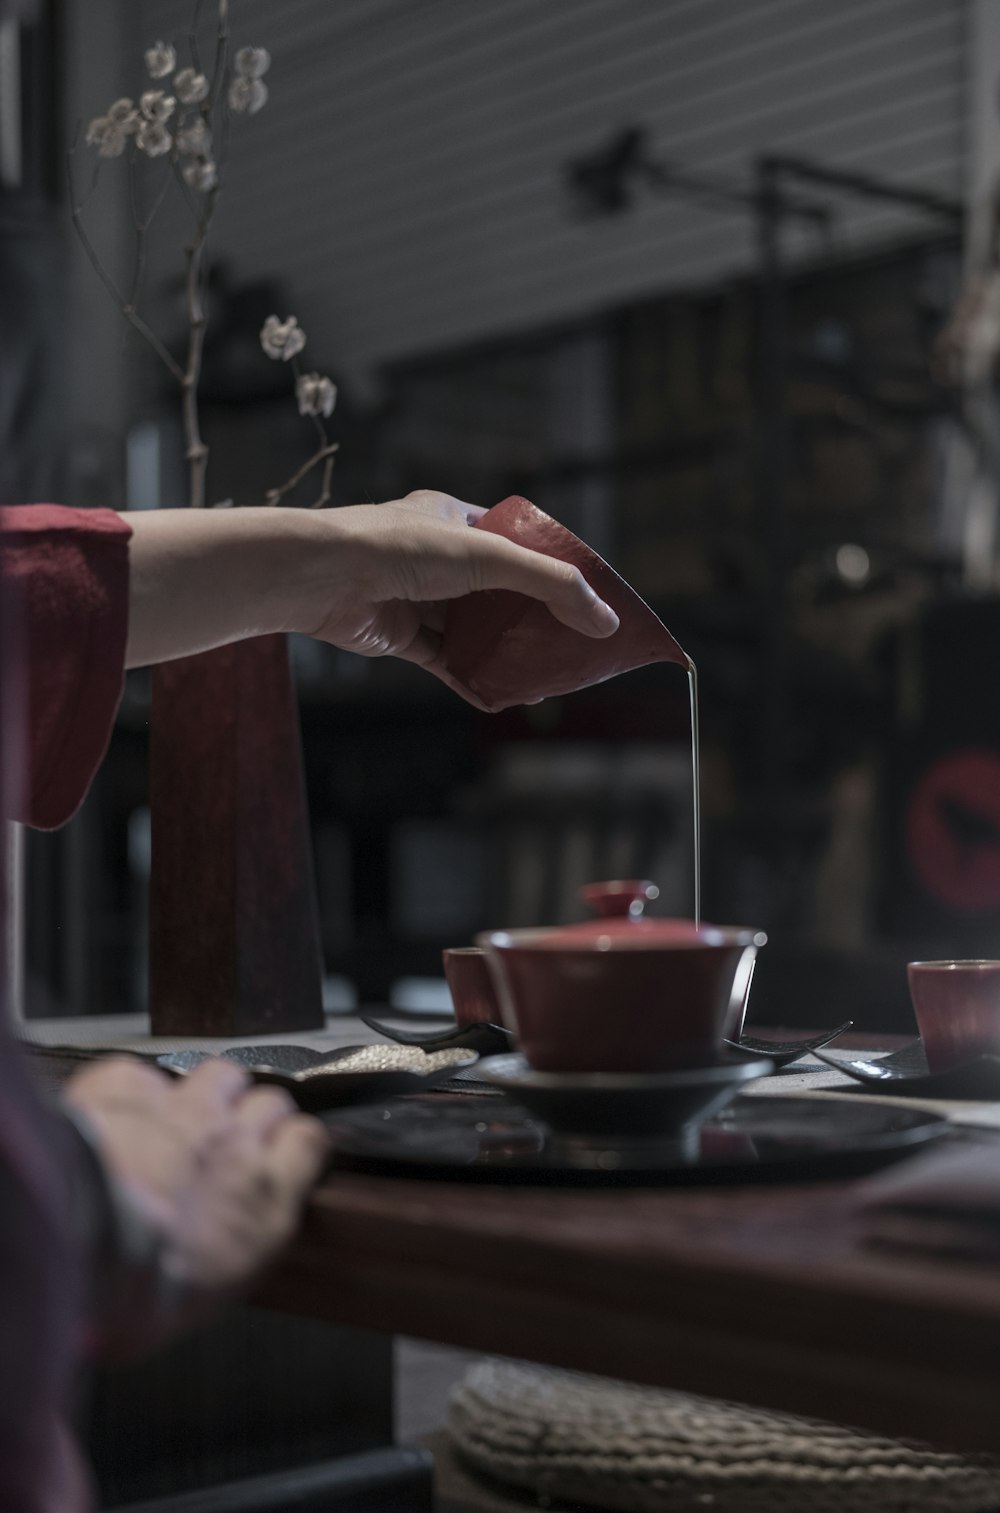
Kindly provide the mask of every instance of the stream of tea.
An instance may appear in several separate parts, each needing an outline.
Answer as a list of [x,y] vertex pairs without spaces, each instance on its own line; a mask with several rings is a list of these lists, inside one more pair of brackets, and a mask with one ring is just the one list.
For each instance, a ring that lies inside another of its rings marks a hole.
[[694,663],[688,656],[688,672],[691,731],[693,808],[694,920],[697,927],[701,921],[701,815],[700,792],[700,754],[697,671]]

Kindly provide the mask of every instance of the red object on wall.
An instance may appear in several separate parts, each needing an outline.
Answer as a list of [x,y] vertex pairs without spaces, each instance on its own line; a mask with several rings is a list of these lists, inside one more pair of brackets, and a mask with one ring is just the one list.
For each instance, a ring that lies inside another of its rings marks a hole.
[[923,773],[910,798],[905,819],[907,847],[912,865],[922,886],[934,901],[962,914],[984,913],[1000,908],[1000,757],[988,750],[967,749],[942,756]]
[[322,1027],[322,963],[297,712],[285,636],[267,636],[154,668],[151,726],[152,867],[150,909],[150,1010],[153,1035],[236,1037]]

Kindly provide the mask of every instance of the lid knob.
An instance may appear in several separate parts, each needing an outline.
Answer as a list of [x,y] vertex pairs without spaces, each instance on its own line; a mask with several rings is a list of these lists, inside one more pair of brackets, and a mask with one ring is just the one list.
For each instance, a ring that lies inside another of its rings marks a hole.
[[638,880],[615,880],[585,885],[579,889],[579,897],[599,915],[606,918],[638,918],[642,915],[646,901],[654,901],[659,895],[659,888],[652,881]]

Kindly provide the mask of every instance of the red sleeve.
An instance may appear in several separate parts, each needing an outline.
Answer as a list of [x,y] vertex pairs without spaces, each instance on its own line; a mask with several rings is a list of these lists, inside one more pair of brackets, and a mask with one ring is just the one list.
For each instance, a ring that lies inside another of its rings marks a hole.
[[128,613],[128,543],[132,530],[120,516],[109,510],[81,510],[51,505],[0,507],[0,562],[5,625],[12,628],[3,674],[21,670],[26,695],[27,771],[11,817],[40,828],[53,828],[66,822],[80,805],[106,750],[123,686]]

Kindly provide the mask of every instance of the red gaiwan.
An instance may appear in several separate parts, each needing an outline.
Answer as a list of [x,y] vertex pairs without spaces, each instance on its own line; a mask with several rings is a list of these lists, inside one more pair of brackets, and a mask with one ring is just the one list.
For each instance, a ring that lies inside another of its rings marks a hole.
[[508,590],[483,590],[449,602],[442,651],[447,669],[493,711],[534,700],[568,693],[644,665],[667,660],[689,669],[690,659],[652,610],[602,558],[565,527],[520,496],[511,496],[481,516],[473,528],[497,534],[518,544],[577,566],[592,588],[617,612],[621,624],[613,635],[604,639],[589,637],[560,623],[541,602]]
[[767,939],[758,930],[643,917],[644,902],[658,891],[648,882],[620,881],[590,886],[581,891],[602,917],[568,927],[486,932],[477,938],[488,954],[504,1020],[534,1070],[552,1072],[652,1073],[712,1065],[719,1057],[723,1041],[739,1034],[757,950]]

